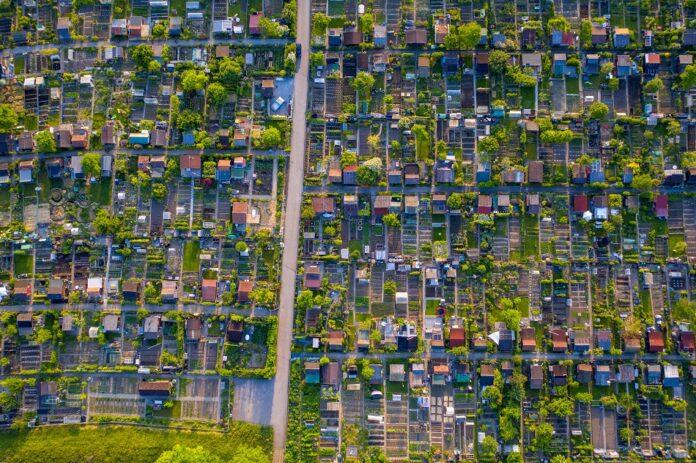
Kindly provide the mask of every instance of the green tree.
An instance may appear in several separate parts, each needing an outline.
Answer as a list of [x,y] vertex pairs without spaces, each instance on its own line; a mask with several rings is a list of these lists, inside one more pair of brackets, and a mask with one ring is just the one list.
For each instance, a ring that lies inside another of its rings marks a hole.
[[364,166],[377,173],[377,174],[381,174],[383,166],[381,158],[377,157],[373,157],[364,162]]
[[243,63],[240,58],[235,58],[225,57],[218,61],[217,68],[217,79],[226,87],[231,90],[236,88],[243,74]]
[[396,293],[397,285],[395,281],[391,280],[388,280],[384,282],[383,289],[384,293],[389,295],[393,295]]
[[446,203],[449,210],[460,210],[462,206],[463,202],[463,194],[455,192],[450,194],[448,198]]
[[341,155],[341,159],[340,163],[342,168],[345,168],[346,166],[353,165],[357,164],[358,160],[356,153],[352,151],[346,150],[344,150]]
[[267,288],[262,287],[252,290],[248,298],[255,303],[262,306],[270,306],[275,300],[275,293]]
[[600,74],[604,76],[605,76],[612,73],[614,69],[614,65],[611,61],[603,63],[600,67]]
[[359,19],[360,30],[365,34],[372,32],[374,23],[374,16],[370,13],[366,13],[361,15]]
[[488,136],[478,141],[477,146],[477,151],[480,153],[484,153],[490,155],[496,153],[499,149],[499,142],[494,136]]
[[163,452],[157,460],[156,463],[222,463],[222,460],[218,457],[202,447],[197,447],[193,448],[187,447],[177,444],[170,450]]
[[196,129],[200,127],[203,122],[202,115],[198,112],[189,109],[185,109],[178,114],[176,120],[177,126],[180,130],[185,131]]
[[549,447],[551,443],[553,436],[554,431],[552,425],[546,422],[544,422],[535,426],[534,431],[535,436],[533,440],[534,445],[538,450],[542,451],[546,451]]
[[476,48],[481,38],[481,26],[475,22],[470,22],[458,27],[452,26],[444,41],[445,47],[450,50],[472,50]]
[[382,218],[384,224],[391,227],[400,227],[400,221],[398,217],[395,213],[391,213],[384,215]]
[[230,463],[269,463],[270,459],[269,455],[260,447],[250,447],[246,445],[239,446],[234,455],[230,461]]
[[154,183],[152,187],[152,197],[157,200],[159,201],[163,201],[167,196],[168,192],[168,188],[167,187],[164,183],[160,183],[158,182],[159,183]]
[[696,86],[696,65],[692,64],[685,67],[684,71],[680,75],[680,86],[683,90],[687,90],[692,88],[692,87]]
[[556,129],[544,131],[539,138],[545,143],[557,144],[570,142],[574,137],[574,135],[572,131],[568,129],[560,130],[554,130]]
[[488,461],[494,458],[498,450],[498,444],[494,437],[490,435],[486,435],[483,440],[481,444],[479,449],[481,457]]
[[521,315],[519,311],[515,308],[509,308],[502,311],[499,316],[500,321],[504,322],[506,324],[507,328],[518,332],[520,325]]
[[671,250],[671,254],[675,257],[682,257],[684,256],[686,251],[687,245],[685,241],[682,240],[675,243]]
[[696,167],[696,151],[686,151],[688,152],[683,152],[681,155],[681,167],[683,168]]
[[221,83],[217,82],[212,82],[207,88],[208,99],[213,106],[221,106],[227,99],[228,94],[227,90]]
[[214,179],[216,176],[216,166],[217,166],[216,162],[211,160],[212,161],[207,161],[203,162],[202,169],[202,176],[203,178]]
[[37,132],[35,139],[36,139],[36,146],[39,153],[52,153],[57,151],[57,148],[55,139],[54,134],[47,130]]
[[118,216],[110,215],[105,209],[98,209],[92,224],[96,232],[101,235],[115,235],[120,230],[121,224],[121,220]]
[[356,174],[357,180],[360,185],[374,185],[378,182],[379,178],[379,174],[365,165],[362,165],[358,167]]
[[651,94],[657,93],[662,90],[665,86],[663,81],[659,77],[655,77],[647,82],[643,87],[644,91],[648,93],[653,93]]
[[325,61],[324,53],[320,51],[319,52],[315,52],[310,54],[310,59],[309,57],[310,65],[311,67],[316,69],[317,67],[322,66],[324,65]]
[[165,22],[158,22],[153,26],[152,31],[152,33],[153,37],[158,38],[166,38],[168,34],[168,28]]
[[655,181],[651,175],[647,174],[639,174],[634,176],[631,185],[634,188],[644,193],[651,192],[655,184]]
[[547,22],[548,27],[550,31],[561,31],[566,32],[570,30],[570,24],[566,18],[562,16],[554,16],[556,17],[549,18]]
[[599,101],[595,101],[590,105],[588,110],[590,118],[597,120],[602,120],[606,118],[609,112],[609,109],[607,105]]
[[372,90],[375,84],[375,80],[372,74],[362,71],[352,80],[352,85],[356,90],[360,99],[366,100],[370,101]]
[[18,123],[18,115],[16,110],[9,104],[4,103],[0,105],[0,133],[9,133],[15,129]]
[[490,404],[493,408],[497,408],[502,402],[503,397],[502,393],[498,387],[494,385],[488,385],[484,390],[481,396],[484,399],[488,400]]
[[499,432],[501,439],[505,442],[511,442],[518,439],[520,429],[519,424],[520,414],[519,409],[513,406],[509,406],[501,410],[499,422]]
[[8,392],[2,392],[0,395],[0,410],[4,412],[9,412],[15,410],[19,407],[19,401],[17,396]]
[[147,69],[150,74],[155,74],[159,73],[161,69],[161,65],[158,61],[153,59],[148,64]]
[[502,50],[492,50],[489,55],[489,65],[491,72],[499,74],[503,74],[507,67],[510,57],[509,53]]
[[101,155],[97,153],[87,153],[82,160],[82,167],[84,175],[88,178],[96,178],[101,176]]
[[276,148],[281,145],[282,139],[281,134],[278,128],[274,127],[268,127],[261,133],[261,143],[264,148],[268,149],[272,148]]
[[548,410],[552,413],[558,416],[562,417],[566,417],[570,416],[574,414],[575,405],[573,400],[569,398],[565,397],[560,397],[552,400],[546,405]]
[[329,25],[330,19],[325,13],[318,12],[313,15],[312,20],[312,34],[316,36],[324,35]]
[[288,29],[277,22],[270,19],[264,16],[259,19],[259,26],[261,33],[263,37],[274,38],[279,38],[283,36]]
[[591,21],[587,19],[583,19],[580,26],[579,38],[583,48],[591,48],[592,25]]
[[181,78],[181,83],[182,89],[186,92],[196,92],[204,89],[208,82],[208,77],[203,71],[199,71],[194,69],[187,69],[182,73]]
[[241,254],[246,252],[248,250],[248,246],[244,241],[240,240],[235,245],[235,250],[239,253]]
[[139,69],[144,70],[148,69],[149,63],[154,57],[154,53],[151,46],[146,44],[140,44],[133,47],[130,51],[130,56]]
[[359,363],[359,367],[361,379],[366,382],[370,380],[374,374],[374,368],[371,367],[369,359],[361,358]]

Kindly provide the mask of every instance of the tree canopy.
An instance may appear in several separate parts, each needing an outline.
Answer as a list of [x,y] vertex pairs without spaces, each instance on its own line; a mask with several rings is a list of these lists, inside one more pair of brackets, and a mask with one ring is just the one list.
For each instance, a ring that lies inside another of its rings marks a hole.
[[444,40],[445,47],[449,50],[472,50],[476,48],[481,38],[481,26],[475,22],[470,22],[456,27],[453,25]]
[[217,82],[212,82],[207,88],[208,99],[211,104],[215,106],[220,106],[226,101],[228,94],[227,90],[221,83]]
[[7,104],[0,104],[0,133],[8,133],[15,129],[18,123],[18,116],[17,112],[11,105]]
[[83,172],[86,177],[92,177],[96,178],[101,176],[101,155],[97,153],[87,153],[82,160],[82,166]]
[[49,130],[45,130],[37,133],[35,137],[36,142],[36,146],[39,153],[52,153],[57,151],[56,141],[54,136]]
[[268,149],[272,148],[276,148],[280,145],[282,141],[282,137],[280,131],[275,127],[268,127],[261,133],[261,143],[264,148]]
[[217,64],[217,70],[214,74],[217,80],[231,90],[237,87],[243,74],[243,60],[239,57],[234,58],[226,57],[219,60]]
[[605,119],[609,112],[609,109],[607,105],[599,101],[595,101],[590,105],[588,110],[590,118],[593,119],[600,120]]
[[197,447],[193,448],[187,447],[177,444],[170,450],[163,452],[157,460],[156,463],[223,463],[221,459],[202,447]]
[[375,80],[372,74],[362,71],[357,74],[357,76],[352,80],[352,85],[358,93],[359,98],[366,100],[370,100],[372,90],[375,84]]
[[647,82],[643,87],[644,90],[648,93],[656,93],[663,89],[664,89],[664,82],[658,77],[654,77],[654,78]]
[[182,73],[181,79],[181,83],[182,87],[185,92],[193,92],[203,90],[206,86],[208,82],[208,77],[203,71],[199,71],[194,69],[188,69]]
[[140,44],[133,47],[130,51],[130,57],[141,70],[145,70],[148,69],[149,63],[154,57],[154,53],[151,46],[146,44]]
[[682,89],[687,90],[695,86],[696,86],[696,65],[692,64],[686,66],[684,70],[680,75],[680,85]]

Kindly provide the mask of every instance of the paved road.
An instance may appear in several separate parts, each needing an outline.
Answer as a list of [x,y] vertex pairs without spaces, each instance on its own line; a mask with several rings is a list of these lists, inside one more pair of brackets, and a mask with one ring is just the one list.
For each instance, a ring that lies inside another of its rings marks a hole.
[[261,47],[284,46],[290,41],[286,38],[273,39],[269,38],[249,38],[241,39],[215,38],[211,40],[207,39],[167,39],[153,40],[133,39],[113,40],[87,41],[30,45],[14,47],[3,51],[3,55],[18,55],[49,50],[64,49],[93,48],[104,47],[112,45],[125,47],[141,44],[166,44],[170,46],[185,47],[205,46],[218,43],[232,46],[255,47]]
[[285,208],[284,237],[284,249],[282,259],[281,283],[278,325],[277,362],[271,422],[274,428],[274,463],[283,463],[287,430],[289,374],[294,315],[294,301],[295,297],[300,218],[304,173],[304,162],[306,131],[306,116],[308,85],[308,56],[310,52],[310,0],[297,0],[297,40],[302,46],[301,58],[295,80],[293,103],[291,150],[287,178],[287,188]]

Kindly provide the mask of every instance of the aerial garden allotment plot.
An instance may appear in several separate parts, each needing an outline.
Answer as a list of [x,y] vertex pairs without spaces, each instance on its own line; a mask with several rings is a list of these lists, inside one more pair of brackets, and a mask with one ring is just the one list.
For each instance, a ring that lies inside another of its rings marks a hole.
[[281,0],[230,2],[220,0],[191,2],[93,1],[58,3],[42,1],[0,4],[1,57],[0,62],[0,449],[0,461],[85,460],[124,462],[180,461],[181,457],[238,462],[271,462],[273,434],[268,420],[245,416],[234,390],[268,383],[276,373],[277,316],[286,167],[290,136],[290,116],[297,58],[295,39],[296,3]]
[[436,461],[686,461],[692,459],[695,369],[694,352],[696,234],[696,126],[693,121],[692,100],[695,85],[696,6],[691,2],[542,1],[538,2],[389,0],[363,3],[312,0],[310,96],[300,252],[302,262],[295,317],[295,358],[292,365],[286,461]]
[[40,0],[0,4],[0,460],[9,462],[72,461],[348,462],[495,462],[694,461],[696,401],[696,121],[692,110],[696,93],[696,2],[668,0],[370,1],[307,0],[50,2]]

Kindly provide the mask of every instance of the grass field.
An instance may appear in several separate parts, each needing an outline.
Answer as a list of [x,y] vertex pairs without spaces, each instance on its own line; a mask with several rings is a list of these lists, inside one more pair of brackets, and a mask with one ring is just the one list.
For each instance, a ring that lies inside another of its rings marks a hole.
[[186,241],[184,248],[184,255],[183,270],[187,272],[198,272],[200,264],[200,243],[196,240]]
[[25,251],[19,252],[20,251],[14,253],[14,271],[15,275],[28,275],[33,274],[33,255]]
[[244,423],[233,423],[228,433],[187,432],[170,430],[164,431],[134,427],[108,426],[62,426],[39,428],[31,431],[13,432],[0,432],[0,461],[7,463],[41,463],[47,461],[54,463],[89,462],[112,463],[153,463],[163,451],[169,450],[176,444],[192,447],[201,446],[217,455],[224,461],[229,461],[241,445],[260,446],[269,457],[272,453],[272,429]]
[[108,205],[111,200],[111,182],[109,178],[105,178],[91,184],[88,191],[91,200],[101,205]]

